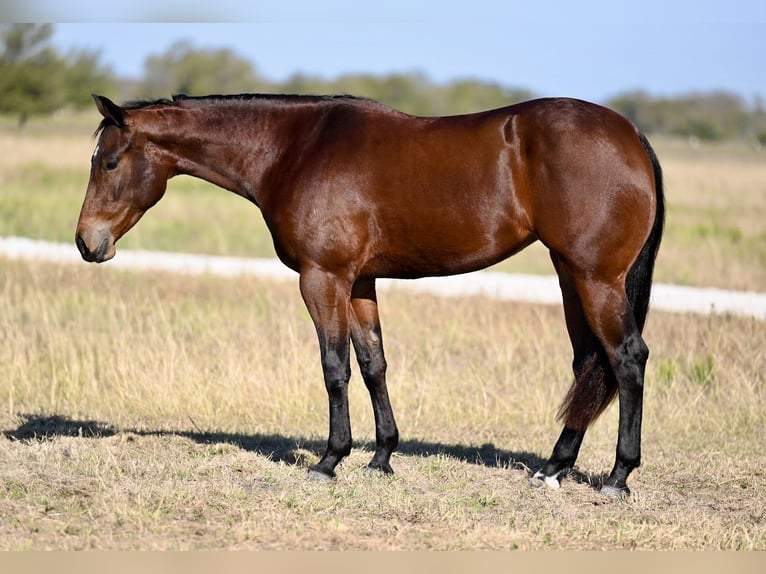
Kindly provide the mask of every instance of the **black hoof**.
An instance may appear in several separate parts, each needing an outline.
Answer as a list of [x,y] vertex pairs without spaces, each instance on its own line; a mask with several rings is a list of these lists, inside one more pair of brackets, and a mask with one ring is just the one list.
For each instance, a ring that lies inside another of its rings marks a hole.
[[371,463],[365,467],[365,471],[369,474],[382,474],[388,476],[395,474],[392,468],[389,463],[381,464],[375,464]]

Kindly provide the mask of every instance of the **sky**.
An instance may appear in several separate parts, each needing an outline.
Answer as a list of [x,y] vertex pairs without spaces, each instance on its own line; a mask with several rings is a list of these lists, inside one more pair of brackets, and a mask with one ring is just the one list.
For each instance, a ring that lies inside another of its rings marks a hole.
[[[330,79],[349,73],[421,72],[436,83],[466,78],[497,82],[511,88],[526,88],[541,96],[569,96],[602,102],[618,94],[638,88],[658,97],[719,90],[734,92],[751,101],[756,97],[766,99],[766,3],[761,0],[644,0],[542,1],[537,8],[512,0],[365,1],[333,0],[252,1],[218,0],[189,9],[190,2],[137,0],[110,7],[90,0],[79,0],[76,8],[61,9],[62,2],[26,0],[28,14],[2,14],[8,21],[55,21],[53,44],[63,52],[80,48],[100,51],[100,61],[121,77],[142,77],[145,57],[164,53],[176,40],[187,39],[197,48],[228,48],[253,63],[257,72],[269,80],[281,81],[298,72]],[[13,20],[9,16],[35,17]],[[182,18],[187,23],[167,23]]]

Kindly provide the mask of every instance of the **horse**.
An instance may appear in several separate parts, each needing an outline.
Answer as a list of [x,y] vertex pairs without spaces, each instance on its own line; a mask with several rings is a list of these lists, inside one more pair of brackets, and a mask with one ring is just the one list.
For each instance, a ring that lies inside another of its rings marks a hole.
[[163,196],[169,178],[183,174],[200,178],[248,199],[261,209],[279,260],[299,274],[299,290],[316,329],[329,408],[329,433],[324,456],[307,471],[310,478],[332,480],[337,464],[352,451],[352,438],[348,406],[351,345],[370,396],[375,420],[375,452],[367,468],[386,474],[394,473],[389,460],[400,439],[386,384],[386,364],[376,293],[376,278],[415,278],[471,272],[498,263],[538,240],[546,245],[562,291],[565,321],[573,352],[573,382],[557,413],[564,426],[547,462],[529,480],[555,490],[574,465],[587,428],[619,396],[618,434],[614,466],[600,489],[606,496],[628,495],[627,476],[640,464],[643,385],[649,351],[642,334],[648,309],[654,265],[665,221],[661,164],[644,134],[632,122],[608,108],[576,99],[545,98],[466,115],[431,117],[411,116],[373,100],[344,95],[318,96],[263,94],[214,95],[130,102],[121,105],[93,94],[101,119],[86,192],[74,238],[83,260],[101,263],[115,256],[115,244]]

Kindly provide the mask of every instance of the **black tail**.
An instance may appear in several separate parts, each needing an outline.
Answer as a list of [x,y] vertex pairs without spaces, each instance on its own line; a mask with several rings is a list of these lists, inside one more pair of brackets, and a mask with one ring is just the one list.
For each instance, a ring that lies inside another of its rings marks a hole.
[[[617,383],[608,361],[605,351],[595,335],[591,335],[588,349],[581,359],[580,363],[575,365],[576,377],[558,412],[558,418],[564,421],[566,427],[577,430],[585,430],[610,404],[617,394]],[[643,331],[647,315],[652,284],[654,266],[664,227],[665,212],[662,170],[655,152],[644,135],[639,133],[640,140],[652,164],[655,182],[656,202],[655,220],[649,235],[636,260],[627,274],[626,283],[626,293],[634,315],[639,331]]]
[[657,157],[653,149],[644,135],[639,133],[640,140],[652,164],[655,178],[656,204],[656,211],[654,224],[647,240],[627,276],[626,283],[626,292],[640,332],[643,330],[648,310],[655,261],[663,233],[665,214],[663,180],[662,171]]

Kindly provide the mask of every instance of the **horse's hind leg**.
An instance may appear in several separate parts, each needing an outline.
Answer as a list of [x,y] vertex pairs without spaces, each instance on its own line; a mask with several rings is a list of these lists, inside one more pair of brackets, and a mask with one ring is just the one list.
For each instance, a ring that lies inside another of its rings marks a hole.
[[554,488],[558,487],[558,476],[574,464],[586,430],[618,393],[620,405],[618,441],[615,466],[603,486],[602,492],[612,495],[628,492],[626,481],[630,472],[640,464],[640,441],[644,371],[648,353],[625,292],[624,284],[619,281],[600,281],[573,275],[567,265],[555,254],[551,254],[560,279],[567,325],[574,353],[573,367],[575,380],[561,408],[560,415],[564,420],[564,428],[548,462],[534,477],[534,482]]
[[357,358],[364,381],[370,395],[375,418],[376,434],[376,451],[368,467],[389,474],[394,473],[389,463],[391,455],[398,443],[398,432],[386,387],[386,361],[384,355],[374,280],[360,280],[354,286],[351,296],[351,336]]
[[[641,430],[644,374],[649,352],[641,334],[626,294],[624,281],[597,281],[590,278],[578,280],[577,285],[584,312],[589,325],[601,344],[608,360],[616,383],[619,400],[619,413],[618,436],[615,464],[601,491],[606,494],[617,495],[629,492],[626,481],[631,471],[641,463]],[[592,416],[596,417],[612,398],[606,394],[605,401]]]
[[[568,406],[578,386],[599,387],[605,383],[605,377],[610,375],[605,353],[588,325],[577,290],[571,277],[556,253],[551,252],[551,258],[559,277],[559,282],[562,293],[567,329],[572,346],[574,358],[572,365],[575,379],[567,401],[563,405]],[[552,489],[558,489],[560,485],[559,477],[574,466],[588,424],[571,417],[564,417],[565,425],[549,459],[543,468],[536,472],[531,483],[534,487],[545,485]],[[583,407],[572,405],[579,414],[583,415]],[[560,415],[565,415],[563,407]]]

